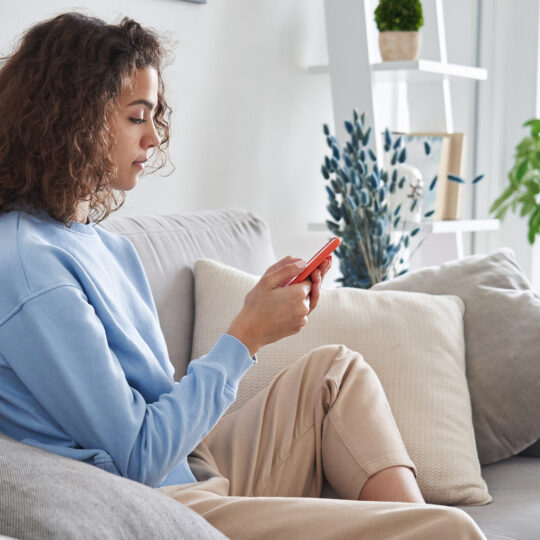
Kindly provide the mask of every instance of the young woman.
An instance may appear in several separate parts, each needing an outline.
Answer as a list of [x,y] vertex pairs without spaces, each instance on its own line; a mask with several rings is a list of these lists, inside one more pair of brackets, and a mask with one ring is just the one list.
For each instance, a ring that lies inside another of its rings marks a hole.
[[[231,538],[484,538],[469,516],[459,510],[424,504],[415,479],[415,468],[405,449],[378,379],[359,354],[337,345],[317,349],[277,376],[268,388],[218,423],[234,399],[240,378],[256,361],[255,353],[262,346],[301,330],[318,301],[321,281],[331,262],[328,258],[308,281],[286,288],[279,286],[300,272],[302,261],[288,256],[268,269],[246,298],[244,306],[209,354],[192,362],[187,375],[175,383],[150,289],[137,254],[128,240],[97,225],[123,203],[125,192],[134,188],[141,173],[153,158],[157,167],[164,165],[169,137],[169,112],[162,81],[163,48],[156,34],[127,18],[116,26],[78,13],[67,13],[33,26],[0,68],[0,384],[0,430],[7,436],[158,488],[196,511]],[[323,474],[345,500],[320,500]]]

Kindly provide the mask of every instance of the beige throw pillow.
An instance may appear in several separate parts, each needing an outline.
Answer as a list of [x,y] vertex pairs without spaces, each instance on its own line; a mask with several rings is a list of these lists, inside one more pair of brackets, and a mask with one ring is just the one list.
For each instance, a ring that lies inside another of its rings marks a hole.
[[[418,481],[426,501],[439,504],[483,504],[492,500],[481,475],[472,426],[471,409],[464,364],[463,303],[459,298],[451,296],[433,296],[417,293],[395,292],[377,292],[343,288],[322,290],[319,305],[309,317],[308,325],[299,333],[262,348],[258,353],[258,363],[248,371],[240,383],[238,397],[229,412],[240,406],[261,389],[280,371],[314,348],[328,344],[342,344],[361,353],[380,378],[407,449],[418,470]],[[242,307],[245,296],[257,281],[256,277],[213,261],[203,260],[195,264],[195,298],[196,312],[192,358],[197,358],[208,352]]]
[[526,277],[520,269],[512,249],[502,248],[489,255],[473,255],[435,267],[424,268],[392,280],[374,285],[376,290],[395,290],[459,296],[465,303],[464,327],[467,374],[473,414],[473,423],[480,462],[484,464],[493,463],[517,454],[540,438],[540,298],[532,289]]

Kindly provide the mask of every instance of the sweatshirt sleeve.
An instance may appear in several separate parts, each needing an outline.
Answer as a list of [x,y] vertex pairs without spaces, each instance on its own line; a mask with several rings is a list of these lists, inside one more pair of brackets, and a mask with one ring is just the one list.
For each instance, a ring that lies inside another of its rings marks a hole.
[[[184,459],[211,430],[236,397],[237,386],[242,376],[255,362],[244,345],[234,337],[224,334],[208,354],[190,363],[188,373],[179,382],[169,381],[169,390],[150,403],[129,383],[118,359],[109,346],[104,326],[82,290],[70,285],[55,288],[26,301],[22,307],[0,326],[1,353],[21,381],[67,435],[83,448],[98,448],[107,451],[121,475],[151,486],[158,486],[166,475]],[[9,332],[9,339],[2,339],[2,332]]]

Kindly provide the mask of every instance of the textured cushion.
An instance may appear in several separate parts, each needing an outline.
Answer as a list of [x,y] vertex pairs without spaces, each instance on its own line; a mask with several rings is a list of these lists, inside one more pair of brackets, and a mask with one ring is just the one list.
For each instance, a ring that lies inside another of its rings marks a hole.
[[[376,293],[354,289],[321,290],[320,304],[310,316],[308,325],[298,334],[262,348],[258,354],[258,364],[248,372],[240,384],[237,401],[231,410],[246,402],[249,397],[266,385],[275,374],[315,347],[333,343],[343,344],[360,352],[376,371],[386,392],[395,418],[409,453],[418,469],[418,482],[428,502],[446,504],[481,504],[491,500],[481,476],[472,427],[470,403],[464,368],[463,304],[459,298],[395,292]],[[231,320],[241,308],[246,294],[256,282],[256,277],[212,261],[199,261],[195,266],[196,315],[193,356],[197,357],[209,351],[221,332],[226,331]]]
[[471,397],[475,433],[480,461],[484,464],[492,463],[516,454],[540,438],[540,299],[531,289],[527,280],[518,267],[513,253],[508,247],[487,255],[475,255],[432,268],[423,269],[375,286],[374,290],[394,290],[415,291],[436,294],[452,294],[461,297],[465,304],[465,331],[467,376]]
[[491,465],[483,466],[482,471],[493,498],[492,504],[484,506],[466,507],[461,508],[471,515],[489,540],[538,540],[540,536],[540,522],[538,518],[540,514],[540,460],[534,458],[520,457],[516,456]]
[[146,540],[150,538],[171,539],[221,539],[226,538],[195,512],[169,497],[142,484],[104,472],[93,466],[52,454],[43,450],[22,444],[0,434],[0,534],[16,538],[33,539],[65,539],[94,538]]
[[193,264],[197,259],[208,258],[220,260],[232,266],[251,272],[263,272],[275,259],[272,249],[269,229],[261,219],[252,213],[239,209],[219,209],[199,212],[193,215],[163,216],[110,217],[101,223],[106,230],[122,234],[130,240],[136,249],[144,267],[152,291],[171,361],[175,368],[175,376],[177,380],[186,373],[190,355],[193,326]]

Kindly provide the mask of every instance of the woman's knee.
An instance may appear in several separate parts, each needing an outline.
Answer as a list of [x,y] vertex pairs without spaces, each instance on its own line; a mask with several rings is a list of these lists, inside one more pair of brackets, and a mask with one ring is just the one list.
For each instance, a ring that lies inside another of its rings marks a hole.
[[362,384],[381,384],[373,368],[368,364],[360,353],[352,350],[341,344],[332,344],[319,347],[313,350],[303,358],[298,367],[303,373],[303,377],[314,378],[312,383],[316,384],[315,380],[322,382],[332,381],[332,384],[341,387],[347,379],[354,380],[358,383],[363,380]]
[[342,344],[328,344],[314,349],[307,355],[308,357],[313,355],[325,357],[332,361],[347,359],[347,361],[355,361],[363,364],[369,368],[369,366],[360,352],[355,351]]

